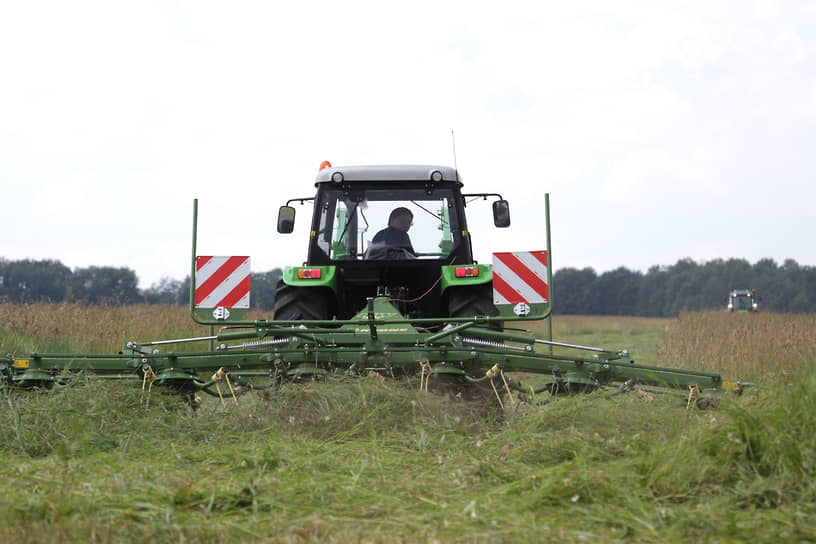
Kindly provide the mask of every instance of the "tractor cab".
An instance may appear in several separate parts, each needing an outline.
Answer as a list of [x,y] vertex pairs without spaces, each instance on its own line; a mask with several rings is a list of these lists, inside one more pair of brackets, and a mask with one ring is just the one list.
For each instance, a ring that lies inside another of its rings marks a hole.
[[731,291],[728,298],[727,311],[730,312],[758,312],[758,297],[754,289],[738,289]]
[[[419,171],[406,179],[393,179],[399,176],[382,179],[384,172],[378,176],[368,168],[358,168],[344,171],[324,169],[325,177],[337,177],[343,181],[318,181],[312,228],[314,234],[309,246],[308,264],[344,263],[377,260],[448,260],[456,256],[462,262],[472,262],[472,252],[465,219],[460,191],[461,184],[452,169],[424,170],[426,180],[409,179],[422,176]],[[405,241],[396,242],[393,236],[385,236],[387,229],[404,233],[398,236]],[[409,172],[407,167],[398,172]]]
[[[444,316],[449,314],[442,294],[455,284],[462,286],[489,285],[492,279],[488,266],[475,266],[465,212],[465,197],[498,197],[493,203],[494,224],[499,227],[509,226],[509,207],[498,194],[462,195],[463,184],[456,170],[446,166],[366,166],[334,167],[327,165],[320,169],[315,184],[317,191],[314,197],[290,200],[279,212],[278,232],[292,232],[296,210],[289,205],[295,201],[313,200],[313,213],[305,267],[285,270],[284,283],[296,287],[325,287],[331,314],[339,319],[349,318],[358,312],[368,297],[384,296],[401,301],[410,301],[404,313],[419,317]],[[454,267],[470,265],[469,272],[458,272]],[[457,275],[468,274],[468,282],[456,281]],[[453,281],[439,281],[449,275]]]

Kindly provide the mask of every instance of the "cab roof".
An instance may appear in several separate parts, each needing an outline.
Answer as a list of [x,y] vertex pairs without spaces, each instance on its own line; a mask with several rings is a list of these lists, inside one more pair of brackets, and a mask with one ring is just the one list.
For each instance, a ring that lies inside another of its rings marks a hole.
[[752,288],[751,290],[747,289],[735,289],[731,291],[731,296],[752,295],[754,294],[754,290]]
[[437,171],[443,176],[440,181],[457,182],[461,184],[461,180],[456,169],[447,166],[433,165],[367,165],[365,166],[349,166],[327,167],[320,170],[316,178],[316,183],[332,182],[334,174],[339,172],[342,176],[342,182],[351,182],[404,181],[428,182],[432,180],[432,174]]

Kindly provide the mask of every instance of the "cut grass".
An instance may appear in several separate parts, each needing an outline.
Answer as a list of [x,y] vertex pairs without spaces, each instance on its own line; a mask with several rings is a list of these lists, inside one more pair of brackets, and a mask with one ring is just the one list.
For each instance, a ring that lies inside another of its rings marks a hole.
[[[723,316],[688,314],[678,320],[568,319],[555,320],[555,339],[585,345],[628,347],[630,338],[653,338],[652,352],[693,369],[691,358],[712,359],[707,353],[717,353],[734,372],[726,377],[762,378],[761,387],[725,401],[715,411],[686,411],[684,398],[662,395],[647,403],[635,395],[610,396],[599,392],[501,412],[492,404],[465,403],[443,394],[418,392],[418,382],[360,379],[290,385],[268,395],[245,395],[237,406],[210,398],[194,413],[175,396],[153,388],[148,407],[137,384],[80,379],[72,388],[44,392],[0,390],[0,453],[6,461],[0,468],[0,541],[17,542],[496,542],[634,542],[811,541],[816,539],[816,495],[814,476],[816,437],[816,380],[808,316],[756,316],[767,320],[725,322]],[[791,362],[757,370],[754,366],[767,357],[764,345],[782,348]],[[32,325],[23,333],[39,345],[47,345],[49,332]],[[177,334],[142,332],[136,322],[130,324],[135,337],[156,339]],[[93,330],[70,341],[91,346],[103,339]],[[763,342],[752,345],[745,336],[762,334]],[[78,322],[89,324],[102,317],[77,316]],[[11,336],[0,329],[2,344]]]
[[[803,394],[816,386],[814,375],[789,391],[779,386],[748,399],[727,401],[716,412],[688,412],[674,397],[662,397],[647,405],[635,396],[605,397],[599,393],[567,398],[506,417],[495,410],[418,392],[412,383],[369,381],[285,388],[274,402],[251,396],[226,411],[215,401],[194,413],[169,396],[156,397],[146,411],[133,391],[120,382],[84,385],[67,391],[20,395],[6,392],[7,418],[16,413],[17,424],[3,421],[0,451],[10,460],[0,471],[8,490],[0,500],[4,526],[0,534],[16,541],[80,540],[291,541],[311,540],[344,541],[496,541],[580,540],[697,541],[701,539],[771,540],[786,532],[792,538],[813,537],[815,495],[812,480],[814,436],[813,397]],[[43,419],[26,415],[39,409],[57,419],[45,433],[53,447],[33,451],[10,436],[15,425],[27,440],[38,437]],[[64,396],[75,408],[57,415],[57,399]]]

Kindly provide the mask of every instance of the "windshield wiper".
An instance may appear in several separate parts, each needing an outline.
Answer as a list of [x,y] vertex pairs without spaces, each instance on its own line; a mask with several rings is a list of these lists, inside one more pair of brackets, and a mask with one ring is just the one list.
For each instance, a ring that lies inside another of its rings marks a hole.
[[353,217],[356,212],[358,205],[359,207],[359,202],[355,202],[346,220],[346,223],[343,230],[341,234],[337,240],[341,242],[347,231]]
[[415,205],[421,209],[425,211],[437,219],[441,221],[442,221],[442,217],[429,210],[423,206],[412,200],[411,203]]

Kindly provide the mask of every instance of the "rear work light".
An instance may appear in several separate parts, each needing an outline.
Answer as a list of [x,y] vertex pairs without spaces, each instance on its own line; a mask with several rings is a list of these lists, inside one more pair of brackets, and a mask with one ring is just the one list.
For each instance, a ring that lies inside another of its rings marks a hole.
[[479,275],[479,270],[478,266],[469,266],[467,267],[457,267],[455,270],[455,277],[474,277]]
[[299,279],[321,279],[321,269],[300,269],[296,272]]

